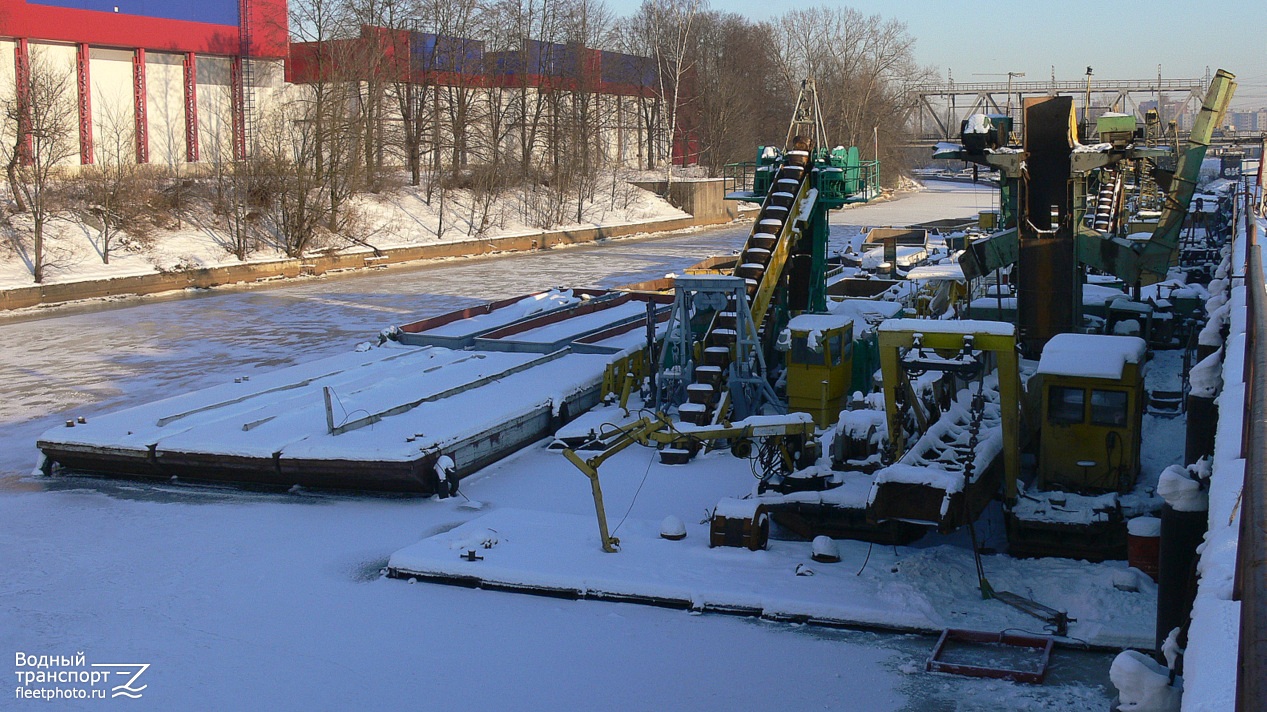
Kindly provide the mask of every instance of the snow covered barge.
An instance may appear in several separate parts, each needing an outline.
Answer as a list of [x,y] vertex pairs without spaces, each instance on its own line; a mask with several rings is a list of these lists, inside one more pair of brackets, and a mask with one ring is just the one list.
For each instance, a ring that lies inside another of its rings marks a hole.
[[50,430],[38,440],[46,471],[57,469],[168,479],[405,492],[429,494],[454,490],[458,479],[557,430],[559,426],[596,404],[605,390],[616,388],[630,368],[641,370],[633,354],[646,347],[648,326],[668,317],[666,296],[590,290],[555,290],[501,301],[412,323],[384,333],[377,344],[365,342],[355,351],[152,403]]

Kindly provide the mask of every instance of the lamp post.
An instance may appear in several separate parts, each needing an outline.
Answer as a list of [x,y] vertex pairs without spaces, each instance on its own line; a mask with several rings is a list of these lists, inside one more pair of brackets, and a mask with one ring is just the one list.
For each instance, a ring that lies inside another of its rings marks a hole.
[[1084,106],[1083,127],[1083,139],[1086,140],[1089,135],[1090,116],[1091,106],[1091,84],[1093,73],[1093,68],[1089,65],[1086,69],[1086,97]]

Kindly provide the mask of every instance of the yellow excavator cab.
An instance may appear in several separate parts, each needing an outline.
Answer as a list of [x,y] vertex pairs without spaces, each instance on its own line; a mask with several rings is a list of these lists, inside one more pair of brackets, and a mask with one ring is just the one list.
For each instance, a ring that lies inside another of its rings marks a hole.
[[1065,488],[1085,492],[1129,491],[1134,487],[1140,464],[1140,437],[1144,408],[1144,362],[1147,344],[1139,337],[1078,334],[1061,334],[1052,338],[1045,347],[1039,364],[1038,373],[1042,380],[1042,416],[1038,474],[1040,486]]
[[793,318],[788,325],[790,341],[786,356],[788,411],[810,413],[818,427],[825,428],[835,423],[844,404],[852,377],[853,335],[853,321],[847,316],[824,314],[803,314]]

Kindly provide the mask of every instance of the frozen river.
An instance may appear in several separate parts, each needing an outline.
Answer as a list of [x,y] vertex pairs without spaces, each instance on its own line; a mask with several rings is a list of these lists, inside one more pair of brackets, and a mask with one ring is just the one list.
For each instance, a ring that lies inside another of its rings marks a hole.
[[[143,698],[126,704],[148,709],[343,709],[396,706],[411,709],[723,709],[755,706],[794,709],[1072,709],[1105,705],[1102,679],[1086,682],[1087,669],[1108,668],[1103,655],[1070,660],[1043,689],[918,673],[933,642],[927,638],[824,630],[615,604],[564,601],[385,580],[377,574],[393,551],[474,517],[451,501],[277,493],[32,475],[38,434],[74,416],[85,417],[350,349],[389,326],[484,301],[556,286],[614,285],[654,278],[742,244],[747,228],[727,227],[684,235],[279,284],[46,310],[0,318],[4,347],[0,354],[0,572],[0,652],[70,656],[82,651],[90,663],[149,663]],[[964,215],[992,207],[990,190],[946,184],[898,201],[834,214],[834,243],[856,238],[855,226],[897,224]],[[524,483],[530,474],[504,467],[464,488],[470,497],[496,505],[513,496],[551,498]],[[0,695],[0,709],[39,708],[41,702]]]

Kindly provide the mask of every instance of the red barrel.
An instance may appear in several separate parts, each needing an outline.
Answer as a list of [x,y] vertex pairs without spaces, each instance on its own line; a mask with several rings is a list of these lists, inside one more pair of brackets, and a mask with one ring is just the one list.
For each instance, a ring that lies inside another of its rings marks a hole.
[[1157,581],[1159,569],[1159,551],[1161,520],[1155,517],[1146,516],[1133,518],[1127,522],[1127,549],[1129,566],[1139,569]]

